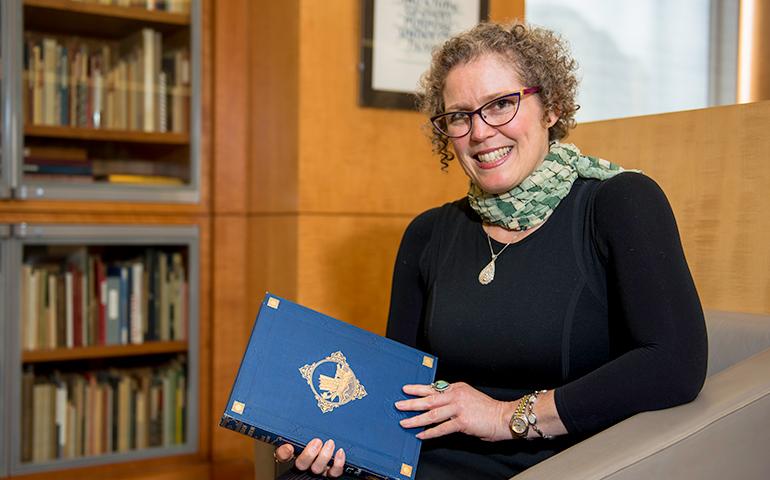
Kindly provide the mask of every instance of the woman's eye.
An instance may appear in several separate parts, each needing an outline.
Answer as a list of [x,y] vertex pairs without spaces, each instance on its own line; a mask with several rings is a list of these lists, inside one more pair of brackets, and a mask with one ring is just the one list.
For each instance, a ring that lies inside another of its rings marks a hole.
[[514,107],[514,103],[509,99],[505,98],[503,99],[499,99],[492,103],[491,108],[492,108],[496,110],[505,110]]
[[461,124],[466,122],[466,115],[462,113],[455,113],[448,116],[448,122],[451,124]]

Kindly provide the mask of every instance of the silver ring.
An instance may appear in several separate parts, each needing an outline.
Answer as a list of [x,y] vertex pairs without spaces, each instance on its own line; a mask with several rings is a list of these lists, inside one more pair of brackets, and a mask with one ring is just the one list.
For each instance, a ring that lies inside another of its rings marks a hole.
[[431,388],[435,391],[439,393],[443,393],[447,390],[448,390],[451,385],[450,383],[443,380],[438,380],[436,381],[435,381],[431,384]]

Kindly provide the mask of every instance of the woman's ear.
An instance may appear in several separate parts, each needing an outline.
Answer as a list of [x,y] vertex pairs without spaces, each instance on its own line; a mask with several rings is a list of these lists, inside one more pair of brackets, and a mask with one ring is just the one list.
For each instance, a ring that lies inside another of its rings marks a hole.
[[549,111],[544,114],[543,120],[543,124],[545,128],[549,128],[553,126],[558,121],[559,117],[556,112],[552,111]]

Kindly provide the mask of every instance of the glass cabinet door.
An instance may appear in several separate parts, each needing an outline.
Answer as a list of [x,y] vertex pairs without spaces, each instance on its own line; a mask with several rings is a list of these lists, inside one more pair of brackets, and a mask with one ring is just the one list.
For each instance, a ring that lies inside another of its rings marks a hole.
[[4,408],[7,473],[16,475],[109,463],[119,460],[137,460],[195,452],[198,442],[198,323],[197,298],[199,267],[198,229],[194,226],[22,225],[11,227],[5,293],[11,305],[3,338],[10,338],[4,351],[5,393],[9,408]]
[[94,200],[189,203],[199,200],[200,170],[199,160],[200,140],[200,7],[198,1],[158,2],[152,10],[141,3],[95,1],[2,0],[2,94],[2,166],[0,170],[0,198]]

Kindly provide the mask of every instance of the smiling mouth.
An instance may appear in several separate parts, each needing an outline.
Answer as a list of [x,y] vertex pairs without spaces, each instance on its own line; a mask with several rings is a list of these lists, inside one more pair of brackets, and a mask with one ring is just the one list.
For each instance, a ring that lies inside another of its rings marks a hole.
[[479,162],[483,164],[490,164],[498,161],[508,154],[512,149],[512,147],[508,146],[491,151],[474,155],[474,158]]

